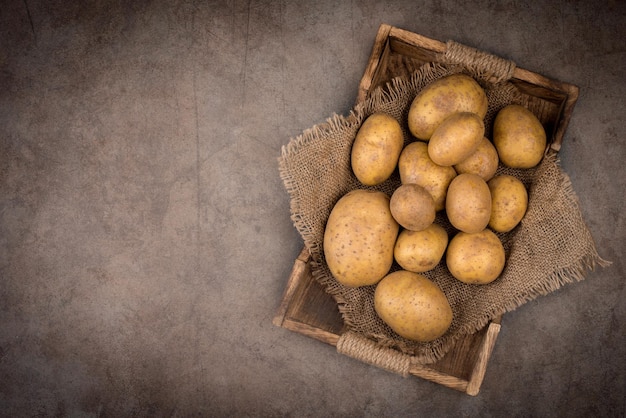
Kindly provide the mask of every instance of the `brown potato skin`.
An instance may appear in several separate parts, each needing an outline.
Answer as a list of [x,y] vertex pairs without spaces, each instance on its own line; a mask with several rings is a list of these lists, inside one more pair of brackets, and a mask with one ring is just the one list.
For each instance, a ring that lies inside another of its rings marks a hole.
[[410,106],[408,116],[408,126],[412,135],[421,140],[428,141],[439,124],[446,118],[455,112],[470,112],[475,113],[483,119],[487,112],[487,97],[481,86],[470,76],[462,74],[454,74],[449,76],[436,80],[425,87],[417,94]]
[[461,162],[470,156],[478,147],[484,136],[485,130],[483,119],[474,113],[468,112],[457,112],[444,119],[434,131],[428,143],[428,153],[434,163],[443,166],[452,166]]
[[393,250],[400,226],[392,217],[389,206],[389,198],[384,192],[360,189],[349,192],[340,198],[331,211],[324,231],[323,249],[326,262],[332,274],[339,283],[349,287],[355,287],[373,285],[382,279],[389,271],[393,262]]
[[424,187],[431,195],[435,203],[436,212],[445,209],[445,200],[449,184],[457,174],[453,167],[435,165],[428,154],[428,144],[421,141],[415,141],[405,146],[401,153],[398,163],[399,174],[402,184],[414,183]]
[[490,190],[486,182],[479,175],[466,173],[457,175],[450,185],[448,189],[446,201],[446,213],[449,221],[456,229],[468,233],[473,233],[478,232],[486,228],[489,222],[492,207]]
[[440,337],[449,329],[453,319],[453,313],[450,305],[443,291],[432,281],[421,274],[400,270],[389,274],[382,279],[376,287],[374,298],[375,310],[380,318],[399,335],[408,339],[421,342],[428,342]]
[[463,232],[457,233],[450,241],[446,254],[446,264],[451,274],[457,279],[464,283],[480,285],[491,283],[497,279],[503,271],[505,264],[505,252],[502,243],[494,232],[489,229],[485,229],[479,232],[470,234]]
[[374,113],[365,120],[357,132],[351,151],[351,164],[354,174],[361,183],[368,186],[376,186],[389,178],[395,169],[404,144],[404,136],[399,122],[391,116],[384,113]]
[[488,183],[492,198],[492,209],[489,223],[489,227],[493,230],[499,232],[508,232],[514,229],[518,225],[525,215],[528,205],[528,193],[523,183],[515,177],[508,175],[500,175],[491,179]]
[[499,155],[500,161],[508,167],[525,169],[534,167],[539,164],[545,152],[547,139],[545,129],[539,120],[531,111],[520,105],[512,104],[501,109],[494,120],[493,131],[493,141]]
[[431,225],[435,219],[436,213],[434,200],[428,191],[421,186],[409,183],[401,185],[395,190],[390,199],[390,209],[393,217],[403,228],[414,231],[420,231]]
[[434,269],[442,259],[448,244],[448,235],[443,227],[433,222],[429,227],[421,231],[402,230],[399,234],[394,249],[394,257],[398,264],[405,270],[414,272],[421,273]]
[[495,174],[498,167],[499,159],[497,151],[494,145],[487,137],[483,137],[475,152],[463,161],[453,166],[458,174],[469,173],[478,175],[486,181],[489,181]]

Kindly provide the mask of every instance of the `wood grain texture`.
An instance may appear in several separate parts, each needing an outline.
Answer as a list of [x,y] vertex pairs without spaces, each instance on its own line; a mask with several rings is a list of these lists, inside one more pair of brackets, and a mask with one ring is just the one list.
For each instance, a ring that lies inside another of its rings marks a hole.
[[273,319],[273,324],[277,326],[282,326],[289,308],[291,300],[294,298],[294,294],[300,285],[302,278],[306,273],[306,269],[308,268],[309,252],[305,246],[301,251],[294,264],[282,297],[280,305]]

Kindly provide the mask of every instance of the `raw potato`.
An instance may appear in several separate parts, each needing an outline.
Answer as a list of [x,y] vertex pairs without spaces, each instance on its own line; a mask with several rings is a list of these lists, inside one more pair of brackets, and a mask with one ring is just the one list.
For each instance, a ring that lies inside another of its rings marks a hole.
[[485,132],[485,128],[482,118],[474,113],[466,112],[459,112],[453,114],[442,121],[433,133],[428,143],[428,153],[434,163],[443,166],[452,166],[461,162],[470,156],[477,148],[481,142]]
[[471,112],[477,114],[482,120],[485,116],[487,111],[487,98],[485,92],[479,84],[471,77],[463,74],[455,74],[434,81],[423,88],[413,100],[409,109],[408,120],[408,126],[412,135],[421,140],[428,141],[439,124],[446,118],[456,112]]
[[492,178],[488,183],[492,199],[492,209],[489,223],[489,227],[495,231],[500,232],[508,232],[517,226],[524,216],[526,212],[528,204],[528,196],[527,191],[523,183],[515,177],[508,175],[502,175]]
[[499,155],[500,161],[505,165],[512,168],[531,168],[536,166],[541,160],[544,154],[546,147],[546,134],[542,124],[534,114],[523,106],[512,104],[505,107],[498,112],[494,121],[493,130],[493,141]]
[[433,222],[428,228],[421,231],[402,230],[398,236],[394,249],[394,258],[401,267],[406,270],[419,273],[425,272],[434,269],[440,262],[446,249],[448,242],[448,237],[447,233],[443,227]]
[[497,150],[491,141],[484,136],[477,149],[467,158],[454,166],[455,169],[458,174],[467,173],[478,174],[483,180],[488,181],[494,176],[497,170],[499,161]]
[[376,186],[389,178],[395,169],[404,143],[404,137],[400,124],[395,118],[383,113],[374,113],[365,120],[358,131],[351,150],[351,163],[353,172],[361,183],[368,186]]
[[436,165],[431,159],[428,154],[428,144],[421,141],[416,141],[405,146],[399,158],[398,165],[399,173],[402,184],[414,183],[424,187],[431,195],[435,203],[435,210],[439,211],[444,209],[447,190],[450,183],[457,174],[453,167]]
[[433,282],[421,274],[401,270],[389,274],[379,282],[376,288],[374,298],[375,310],[380,318],[399,335],[408,339],[421,342],[426,342],[434,340],[442,336],[449,328],[452,322],[453,314],[451,307],[443,291]]
[[331,272],[338,282],[349,287],[372,285],[381,280],[389,271],[393,262],[393,252],[395,243],[399,230],[399,226],[392,216],[389,207],[389,198],[384,192],[358,189],[349,192],[337,201],[330,214],[324,232],[323,248],[326,261]]
[[435,219],[436,213],[434,200],[428,191],[421,186],[414,184],[405,184],[399,186],[392,194],[390,202],[390,208],[392,215],[399,225],[409,230],[416,231],[420,231],[431,225]]
[[492,207],[490,190],[486,182],[477,174],[459,174],[451,183],[447,192],[446,205],[446,213],[449,221],[456,229],[468,233],[478,232],[486,228],[489,222]]
[[446,254],[446,262],[449,272],[457,279],[468,284],[485,284],[490,283],[499,277],[503,270],[505,263],[505,252],[501,242],[495,233],[488,229],[475,233],[469,233],[460,232],[451,239]]

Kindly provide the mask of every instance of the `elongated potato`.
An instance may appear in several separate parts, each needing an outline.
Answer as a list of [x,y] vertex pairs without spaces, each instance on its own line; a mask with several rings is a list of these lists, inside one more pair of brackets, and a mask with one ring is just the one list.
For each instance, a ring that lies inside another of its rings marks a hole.
[[479,232],[487,227],[490,217],[492,208],[490,191],[486,182],[479,176],[475,174],[459,174],[451,183],[448,190],[446,201],[446,213],[451,224],[457,229],[464,232],[469,233]]
[[384,192],[360,189],[356,189],[348,193],[338,200],[330,214],[324,231],[323,250],[327,264],[332,274],[338,282],[349,287],[355,287],[373,285],[382,279],[389,271],[393,262],[393,252],[400,225],[392,217],[389,204],[390,199]]
[[437,164],[443,166],[452,166],[461,162],[470,156],[478,147],[484,136],[485,129],[482,118],[474,113],[468,112],[457,112],[442,121],[440,125],[434,131],[428,143],[428,153],[432,160]]
[[493,127],[493,141],[499,155],[500,161],[508,167],[525,169],[535,167],[543,157],[547,141],[545,129],[537,117],[529,110],[521,105],[511,104],[500,110],[496,116]]
[[404,143],[404,137],[399,122],[391,116],[384,113],[374,113],[364,121],[356,135],[351,152],[351,163],[354,174],[361,183],[368,186],[376,186],[389,178],[395,169]]
[[421,90],[413,100],[409,109],[408,120],[409,129],[412,135],[421,140],[428,141],[439,124],[450,115],[457,112],[469,112],[477,114],[482,119],[486,116],[488,103],[485,91],[472,77],[462,74],[455,74],[437,80],[429,84]]
[[515,177],[508,175],[500,175],[491,179],[488,183],[492,198],[492,208],[489,225],[494,231],[501,232],[508,232],[512,230],[517,226],[524,216],[526,212],[528,204],[528,193],[523,183]]

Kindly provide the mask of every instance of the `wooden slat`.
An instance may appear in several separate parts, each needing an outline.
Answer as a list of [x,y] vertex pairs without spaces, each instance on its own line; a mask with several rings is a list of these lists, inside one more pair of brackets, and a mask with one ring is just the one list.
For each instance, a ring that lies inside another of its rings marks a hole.
[[[438,54],[446,51],[446,44],[440,41],[423,36],[418,34],[394,27],[389,32],[390,37],[403,40],[405,43],[424,50],[431,51]],[[407,50],[406,55],[410,54]]]
[[468,384],[468,381],[458,377],[440,372],[427,366],[417,365],[412,365],[410,369],[409,373],[413,375],[433,382],[459,391],[466,392]]
[[455,343],[454,348],[450,350],[437,362],[429,366],[441,373],[455,376],[463,379],[467,381],[471,378],[472,373],[487,330],[487,326],[473,334],[463,336]]
[[293,298],[295,292],[305,275],[305,271],[310,258],[310,254],[307,248],[305,246],[301,251],[295,262],[293,267],[283,294],[279,308],[277,310],[272,322],[277,326],[282,326],[285,316]]
[[273,325],[285,327],[285,321],[290,321],[308,325],[324,331],[340,335],[345,326],[336,302],[311,275],[311,256],[309,251],[305,246],[295,261],[280,304],[273,319]]
[[563,105],[560,118],[557,119],[557,123],[554,135],[554,139],[551,146],[554,151],[558,152],[561,148],[565,133],[568,125],[573,113],[573,111],[579,95],[579,87],[571,84],[566,85],[567,97]]
[[500,323],[493,321],[489,325],[479,353],[478,358],[468,384],[466,391],[469,395],[476,396],[479,392],[481,386],[485,375],[488,363],[501,327]]
[[384,51],[387,43],[386,40],[392,27],[383,23],[380,27],[377,33],[371,54],[363,76],[359,85],[357,95],[357,103],[365,100],[372,87],[372,81],[375,77]]
[[340,336],[336,333],[323,330],[305,323],[290,319],[288,319],[283,322],[282,326],[285,328],[334,346],[336,346]]
[[296,291],[286,314],[285,319],[295,320],[302,323],[306,323],[319,329],[340,335],[344,328],[344,323],[336,302],[332,296],[326,292],[320,284],[314,279],[310,273],[310,268],[308,268],[305,275],[301,278],[300,285]]

